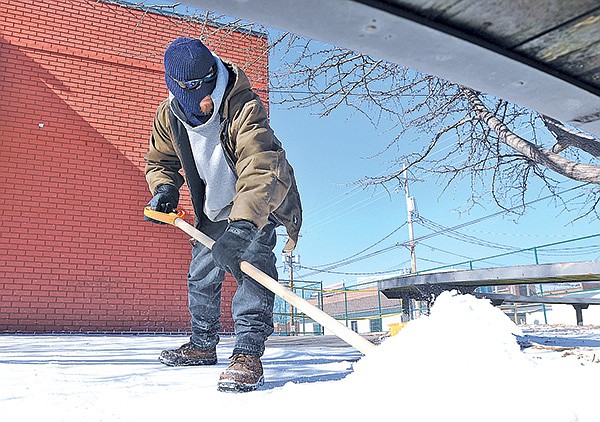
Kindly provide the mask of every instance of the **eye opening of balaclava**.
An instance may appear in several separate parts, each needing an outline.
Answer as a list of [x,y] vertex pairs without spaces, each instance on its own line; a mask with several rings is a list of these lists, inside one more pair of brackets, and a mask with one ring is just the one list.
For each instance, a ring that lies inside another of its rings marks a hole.
[[216,78],[211,78],[207,81],[202,82],[195,90],[181,87],[178,81],[185,82],[204,78],[216,69],[215,58],[208,48],[198,39],[181,37],[173,41],[167,48],[164,55],[165,81],[166,85],[177,101],[189,122],[195,126],[205,123],[212,113],[205,106],[201,106],[202,100],[213,92],[216,84]]

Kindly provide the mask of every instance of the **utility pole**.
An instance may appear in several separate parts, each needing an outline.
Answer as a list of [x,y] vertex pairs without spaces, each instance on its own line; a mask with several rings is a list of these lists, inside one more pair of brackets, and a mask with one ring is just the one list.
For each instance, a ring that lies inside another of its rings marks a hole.
[[[412,218],[415,207],[414,198],[410,196],[407,173],[405,163],[403,166],[403,170],[405,186],[405,193],[407,212],[407,222],[409,233],[409,249],[411,257],[411,273],[416,273],[416,258],[414,237],[413,222]],[[407,293],[402,299],[403,312],[408,322],[412,319],[413,301]]]
[[405,185],[405,190],[407,213],[407,221],[409,233],[409,247],[411,258],[411,273],[416,273],[416,258],[414,237],[413,222],[412,218],[415,210],[415,205],[414,198],[410,196],[410,194],[406,169],[406,165],[403,165],[403,169]]
[[[292,250],[288,253],[284,253],[282,258],[284,263],[289,266],[289,283],[288,287],[293,293],[294,283],[294,279],[293,268],[294,264],[300,264],[299,255],[294,255]],[[294,309],[290,303],[290,335],[295,335]]]
[[[292,292],[293,292],[294,283],[293,280],[293,261],[294,257],[293,255],[293,251],[288,252],[289,266],[289,287]],[[293,307],[290,303],[290,335],[294,336],[295,334],[295,330],[294,311]]]

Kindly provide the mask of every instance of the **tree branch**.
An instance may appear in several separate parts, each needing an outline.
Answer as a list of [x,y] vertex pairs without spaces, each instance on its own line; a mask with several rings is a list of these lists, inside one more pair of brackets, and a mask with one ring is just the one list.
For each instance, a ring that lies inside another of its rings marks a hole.
[[600,184],[600,167],[595,165],[582,164],[566,159],[555,153],[540,147],[520,137],[514,133],[501,121],[497,118],[489,111],[475,92],[467,88],[462,87],[461,91],[467,98],[474,110],[477,117],[487,124],[498,136],[501,141],[513,149],[519,152],[535,163],[539,163],[552,170],[564,176],[575,180],[589,182],[596,184]]
[[592,136],[575,131],[567,127],[560,122],[547,116],[542,116],[542,119],[546,127],[555,135],[557,142],[552,148],[551,152],[558,153],[571,146],[578,148],[592,155],[597,158],[600,158],[600,142]]

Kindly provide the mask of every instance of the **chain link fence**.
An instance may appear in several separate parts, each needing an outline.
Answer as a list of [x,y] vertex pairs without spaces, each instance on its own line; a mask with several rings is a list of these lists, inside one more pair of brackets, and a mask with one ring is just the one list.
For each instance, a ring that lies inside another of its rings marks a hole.
[[[334,318],[338,320],[354,331],[360,333],[373,333],[386,332],[395,324],[402,322],[402,304],[400,299],[389,299],[379,292],[375,284],[349,287],[324,288],[321,282],[295,281],[291,289],[298,295]],[[319,335],[330,334],[323,327],[280,298],[276,296],[274,311],[275,335]],[[279,280],[283,284],[290,287],[289,280]]]

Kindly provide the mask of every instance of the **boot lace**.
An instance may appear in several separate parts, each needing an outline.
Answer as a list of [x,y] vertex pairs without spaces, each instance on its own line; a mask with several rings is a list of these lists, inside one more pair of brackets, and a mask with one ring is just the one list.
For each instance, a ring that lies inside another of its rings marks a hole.
[[231,361],[230,365],[240,364],[246,366],[251,366],[252,362],[253,356],[244,354],[235,354],[230,357]]

